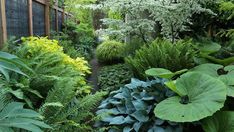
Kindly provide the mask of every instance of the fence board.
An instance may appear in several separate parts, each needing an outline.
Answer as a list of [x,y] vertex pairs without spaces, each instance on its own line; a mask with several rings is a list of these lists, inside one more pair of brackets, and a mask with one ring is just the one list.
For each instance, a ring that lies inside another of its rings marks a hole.
[[28,36],[29,34],[29,30],[26,29],[29,29],[28,19],[28,1],[26,0],[6,0],[5,2],[6,20],[7,30],[7,34],[8,38],[12,36],[20,37],[23,36]]
[[50,24],[51,26],[50,27],[52,31],[56,31],[56,10],[52,8],[50,10]]
[[49,0],[0,0],[0,45],[10,37],[13,36],[19,37],[26,36],[33,36],[31,35],[41,36],[50,35],[50,30],[58,31],[62,31],[62,26],[64,21],[69,18],[73,16],[72,15],[66,12],[65,12],[63,8],[59,8],[58,5],[57,0],[55,5],[49,6]]
[[63,24],[62,17],[62,12],[59,11],[58,14],[58,31],[62,31],[62,22]]
[[45,31],[45,6],[43,4],[33,1],[32,4],[33,2],[32,6],[33,4],[32,8],[33,6],[33,34],[37,36],[45,36],[46,32]]

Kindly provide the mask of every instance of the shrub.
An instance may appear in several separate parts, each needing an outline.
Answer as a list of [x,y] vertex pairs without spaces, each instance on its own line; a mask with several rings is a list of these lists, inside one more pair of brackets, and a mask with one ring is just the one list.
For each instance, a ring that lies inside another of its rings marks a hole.
[[189,69],[195,65],[194,60],[195,53],[194,49],[193,49],[190,41],[179,41],[175,44],[173,44],[169,41],[165,40],[155,40],[152,44],[143,46],[140,50],[136,51],[136,52],[135,56],[128,57],[126,58],[126,62],[130,65],[134,73],[137,77],[142,77],[142,79],[145,75],[144,73],[146,69],[153,68],[164,68],[168,69],[172,71],[176,71],[187,68]]
[[123,60],[124,54],[123,56],[125,45],[119,42],[113,41],[106,41],[104,42],[97,47],[96,54],[99,61],[103,63],[110,63],[121,62]]
[[99,88],[102,90],[112,91],[117,89],[125,84],[130,82],[131,78],[133,75],[133,74],[130,69],[126,64],[118,64],[116,65],[110,66],[106,66],[102,68],[99,72],[98,81]]

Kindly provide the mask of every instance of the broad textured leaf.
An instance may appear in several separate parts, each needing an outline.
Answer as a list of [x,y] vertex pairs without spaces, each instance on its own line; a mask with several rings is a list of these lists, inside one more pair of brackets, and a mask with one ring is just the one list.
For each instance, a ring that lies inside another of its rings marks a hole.
[[109,124],[112,125],[119,125],[124,123],[124,119],[126,119],[122,116],[118,116],[113,118],[112,118]]
[[42,132],[41,128],[52,128],[46,124],[38,119],[42,119],[41,115],[34,111],[29,109],[24,109],[23,107],[23,103],[13,102],[9,104],[0,112],[0,131],[3,131],[7,129],[11,130],[11,128],[19,128],[31,131],[38,132]]
[[149,118],[148,113],[144,110],[139,110],[130,115],[132,116],[137,119],[137,120],[141,122],[145,122],[149,120]]
[[213,43],[215,42],[207,44],[206,44],[199,46],[199,49],[202,50],[200,51],[208,54],[213,53],[219,51],[221,49],[221,45],[220,45],[217,43]]
[[212,116],[207,118],[202,121],[202,126],[205,132],[234,132],[234,112],[230,111],[220,111],[222,112],[218,112]]
[[177,89],[181,94],[182,92],[183,97],[177,96],[172,97],[165,100],[159,103],[156,107],[154,111],[155,115],[159,118],[175,122],[190,122],[197,121],[206,117],[212,115],[221,108],[222,108],[226,99],[227,88],[225,84],[221,81],[210,76],[205,74],[189,72],[181,76],[181,78],[177,79],[176,85]]
[[218,79],[222,81],[228,86],[227,93],[228,96],[234,97],[234,66],[230,65],[230,66],[223,67],[222,65],[215,64],[211,64],[209,63],[207,64],[203,64],[196,67],[191,70],[191,71],[207,74]]
[[209,63],[205,64],[203,64],[196,67],[190,70],[190,71],[204,73],[202,74],[207,74],[213,77],[218,77],[219,76],[217,72],[217,70],[223,68],[223,66],[221,65]]

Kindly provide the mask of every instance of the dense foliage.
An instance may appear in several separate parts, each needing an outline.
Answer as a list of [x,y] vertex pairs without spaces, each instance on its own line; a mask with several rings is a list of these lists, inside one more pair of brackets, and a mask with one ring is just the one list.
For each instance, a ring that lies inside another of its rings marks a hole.
[[166,68],[170,70],[175,71],[180,70],[186,68],[192,68],[195,64],[193,58],[195,56],[195,52],[192,46],[190,41],[179,41],[175,44],[173,44],[169,41],[164,40],[160,40],[158,39],[151,44],[143,46],[141,49],[137,50],[134,56],[129,57],[128,56],[126,60],[133,70],[135,75],[139,77],[144,77],[144,71],[150,68],[156,67],[157,68]]
[[109,131],[119,132],[120,131],[124,131],[128,132],[133,131],[139,132],[144,131],[152,132],[159,131],[165,131],[172,132],[176,131],[178,132],[182,132],[182,128],[181,128],[180,124],[172,123],[160,119],[155,117],[153,113],[154,104],[163,100],[168,97],[173,95],[173,93],[164,87],[163,82],[165,81],[158,79],[154,80],[145,82],[137,79],[132,79],[131,83],[126,85],[122,87],[118,90],[110,93],[108,98],[104,100],[98,108],[101,109],[97,111],[97,115],[101,116],[101,121],[96,124],[98,127],[102,127],[106,126]]
[[[87,62],[82,58],[73,59],[63,53],[63,48],[59,46],[57,41],[44,38],[31,37],[29,38],[23,38],[23,44],[16,48],[13,52],[23,59],[27,61],[27,63],[23,65],[15,56],[4,53],[3,55],[7,55],[10,59],[14,59],[15,63],[11,60],[10,63],[19,65],[24,68],[23,72],[27,72],[27,76],[18,76],[14,75],[10,80],[10,83],[5,82],[4,80],[0,82],[4,89],[7,93],[12,95],[16,101],[25,102],[29,108],[36,110],[44,117],[43,121],[50,125],[54,129],[49,131],[55,131],[59,129],[63,131],[69,130],[76,131],[92,131],[90,126],[95,119],[95,115],[92,115],[92,111],[105,94],[102,92],[91,95],[87,95],[90,93],[91,87],[86,83],[85,76],[90,73]],[[44,125],[39,122],[34,124],[37,126],[44,128],[49,128],[48,125]],[[10,66],[5,64],[4,68],[11,70],[10,68],[15,69],[14,65]],[[38,117],[38,115],[32,115],[32,117]],[[29,121],[24,123],[31,125]],[[8,102],[8,98],[3,102]],[[79,112],[85,113],[81,115]],[[18,69],[15,71],[19,73]],[[29,70],[30,67],[33,70]]]
[[108,63],[117,63],[123,61],[124,56],[125,44],[119,42],[113,41],[106,41],[104,42],[97,47],[96,51],[96,55],[98,59],[99,62]]
[[100,89],[109,91],[113,91],[119,89],[119,87],[120,87],[130,82],[131,78],[133,75],[130,68],[125,64],[116,64],[118,65],[107,66],[103,67],[99,72],[98,81],[98,85]]

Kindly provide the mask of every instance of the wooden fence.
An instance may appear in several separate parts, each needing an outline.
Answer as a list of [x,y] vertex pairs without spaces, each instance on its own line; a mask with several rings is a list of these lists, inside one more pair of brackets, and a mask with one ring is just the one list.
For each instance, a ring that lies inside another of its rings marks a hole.
[[50,0],[0,0],[0,47],[2,47],[4,42],[9,38],[12,36],[20,37],[25,36],[50,36],[51,30],[57,31],[61,31],[62,29],[62,24],[67,18],[72,17],[72,15],[65,12],[63,7],[62,9],[57,6],[59,1],[55,0],[55,4],[51,5]]

